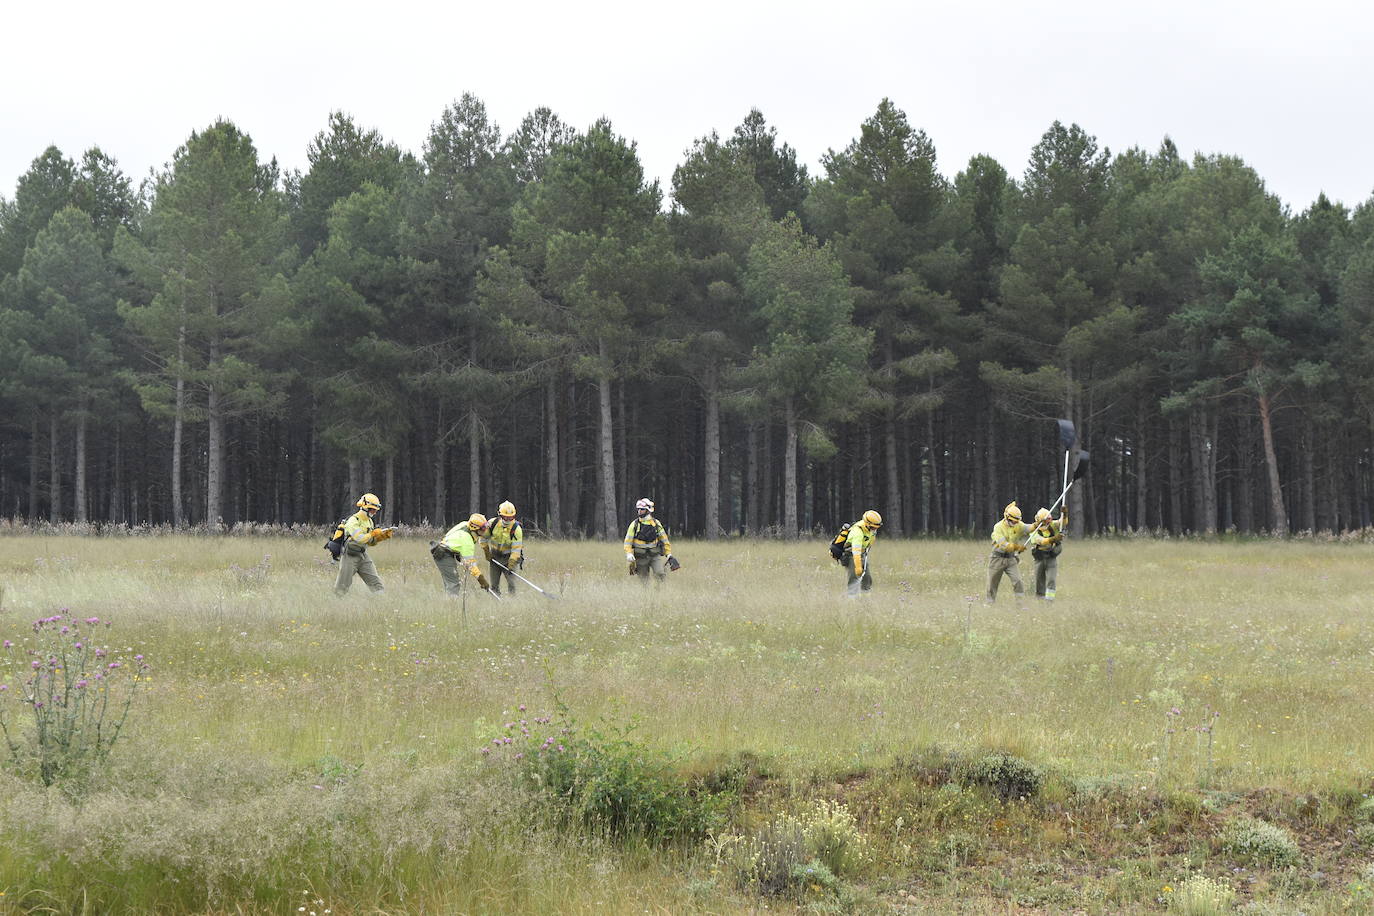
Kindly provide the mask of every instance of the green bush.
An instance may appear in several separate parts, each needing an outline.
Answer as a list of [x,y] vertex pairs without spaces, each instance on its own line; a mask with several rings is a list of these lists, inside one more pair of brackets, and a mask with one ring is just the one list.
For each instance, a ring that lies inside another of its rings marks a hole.
[[990,789],[1004,801],[1033,798],[1039,791],[1043,783],[1043,774],[1039,768],[1025,760],[1009,753],[1001,752],[985,756],[966,765],[960,775],[964,782],[984,786]]
[[778,816],[752,835],[722,834],[711,838],[710,843],[718,867],[731,873],[739,885],[759,893],[777,895],[817,893],[817,889],[838,893],[842,876],[853,874],[870,859],[869,842],[845,804],[823,800],[815,800],[798,814]]
[[579,726],[561,705],[559,715],[507,723],[508,734],[492,741],[498,752],[508,755],[520,783],[541,797],[555,800],[569,817],[586,827],[616,838],[635,836],[656,842],[703,836],[723,820],[723,813],[736,796],[728,791],[712,791],[699,780],[693,782],[679,775],[673,757],[629,739],[635,724],[609,725],[606,730]]
[[1221,836],[1223,848],[1243,861],[1270,867],[1282,867],[1295,865],[1299,862],[1301,854],[1298,844],[1290,832],[1283,828],[1252,817],[1247,816],[1234,819],[1225,826]]

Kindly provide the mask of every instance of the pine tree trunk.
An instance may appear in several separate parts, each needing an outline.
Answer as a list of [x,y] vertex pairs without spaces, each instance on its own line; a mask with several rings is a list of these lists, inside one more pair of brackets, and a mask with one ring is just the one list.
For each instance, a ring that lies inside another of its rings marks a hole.
[[395,456],[393,452],[386,457],[384,471],[384,504],[389,519],[394,525],[399,516],[398,507],[395,501],[396,496],[395,477]]
[[552,378],[546,384],[546,439],[545,443],[547,488],[548,522],[553,537],[561,537],[563,533],[561,477],[559,472],[560,444],[559,432],[558,389],[556,380]]
[[355,501],[361,497],[363,484],[362,461],[357,458],[349,457],[348,462],[348,498]]
[[1271,404],[1268,393],[1258,395],[1257,400],[1262,429],[1265,460],[1269,483],[1271,518],[1275,534],[1286,537],[1289,531],[1287,514],[1284,505],[1277,458],[1273,437],[1271,414]]
[[112,467],[112,483],[110,493],[108,519],[114,523],[121,523],[127,520],[123,511],[124,501],[124,477],[122,439],[122,428],[117,422],[114,432]]
[[30,423],[29,485],[27,520],[31,523],[37,521],[39,512],[39,426],[38,413],[35,409],[31,414]]
[[752,422],[748,425],[748,437],[746,467],[747,504],[746,515],[746,530],[750,536],[757,536],[761,530],[760,519],[761,508],[760,503],[760,461],[759,424]]
[[[224,427],[224,418],[219,385],[212,382],[207,391],[207,455],[206,524],[213,529],[222,519]],[[208,362],[213,366],[218,362],[218,344],[211,343]]]
[[477,415],[475,411],[469,413],[468,434],[469,468],[469,494],[467,514],[478,512],[481,501],[481,477],[482,467],[481,434],[479,420]]
[[447,496],[446,485],[446,465],[447,439],[442,410],[439,410],[436,420],[437,428],[433,443],[432,457],[434,478],[433,511],[430,523],[436,527],[445,528]]
[[75,448],[75,457],[76,461],[74,485],[74,520],[79,524],[87,522],[88,518],[87,507],[87,466],[86,453],[87,431],[87,416],[83,404],[76,419]]
[[1304,420],[1300,440],[1300,468],[1302,483],[1302,529],[1311,533],[1317,531],[1316,505],[1317,493],[1313,456],[1313,447],[1314,439],[1313,426],[1310,420]]
[[57,524],[61,519],[61,483],[58,424],[55,414],[50,417],[49,423],[50,467],[50,496],[49,517],[50,523]]
[[785,404],[786,437],[785,441],[783,494],[784,506],[783,537],[795,539],[798,535],[797,467],[798,423],[792,399],[788,398]]
[[940,452],[936,442],[934,412],[932,411],[927,414],[926,432],[928,468],[930,525],[936,533],[944,533],[946,529],[944,506],[944,496],[940,478],[938,456]]
[[890,526],[890,534],[896,537],[904,533],[902,505],[902,493],[899,477],[897,439],[897,421],[894,411],[890,411],[884,429],[887,485],[887,500],[884,508],[889,514],[884,520],[885,525]]
[[721,532],[720,517],[721,439],[720,435],[719,402],[715,387],[715,372],[713,367],[707,374],[705,394],[705,422],[703,450],[704,476],[704,515],[705,537],[709,540],[717,540]]
[[[616,531],[618,515],[616,500],[616,480],[614,456],[614,434],[612,416],[612,379],[603,367],[603,373],[598,380],[599,411],[600,421],[599,435],[600,439],[599,456],[600,488],[599,488],[602,516],[599,522],[601,538],[613,538]],[[608,350],[604,341],[599,341],[599,354],[604,368],[608,362]]]

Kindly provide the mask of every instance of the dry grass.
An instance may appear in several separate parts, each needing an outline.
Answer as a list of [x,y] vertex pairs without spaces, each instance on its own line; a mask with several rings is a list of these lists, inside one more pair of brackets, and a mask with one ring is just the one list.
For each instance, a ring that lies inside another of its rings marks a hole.
[[[19,643],[33,618],[63,609],[116,621],[112,639],[139,649],[154,663],[154,680],[108,781],[78,809],[12,782],[0,789],[8,831],[29,843],[0,856],[0,888],[36,907],[50,893],[72,911],[85,884],[51,858],[54,849],[126,885],[114,908],[166,892],[156,868],[188,876],[167,911],[274,912],[306,889],[338,912],[726,912],[751,905],[719,886],[691,852],[626,854],[624,849],[570,844],[516,812],[495,787],[479,750],[523,702],[532,713],[551,709],[551,685],[580,718],[637,718],[639,740],[705,761],[755,753],[801,797],[816,776],[873,773],[932,744],[969,754],[1005,749],[1071,781],[1154,792],[1275,788],[1291,793],[1345,790],[1374,772],[1374,627],[1363,582],[1374,551],[1369,545],[1105,541],[1071,544],[1061,562],[1060,601],[1018,610],[1005,581],[998,605],[982,605],[986,550],[981,542],[881,542],[872,557],[877,589],[863,600],[842,599],[843,575],[819,543],[681,543],[682,568],[661,591],[626,578],[618,544],[535,544],[524,574],[562,598],[551,602],[525,589],[512,601],[445,599],[421,538],[394,539],[372,551],[388,592],[336,599],[320,538],[290,539],[0,537],[0,632]],[[942,885],[884,899],[911,912],[954,896],[1006,906],[998,887]],[[871,886],[913,888],[877,868]],[[44,881],[23,882],[24,869],[47,868]]]

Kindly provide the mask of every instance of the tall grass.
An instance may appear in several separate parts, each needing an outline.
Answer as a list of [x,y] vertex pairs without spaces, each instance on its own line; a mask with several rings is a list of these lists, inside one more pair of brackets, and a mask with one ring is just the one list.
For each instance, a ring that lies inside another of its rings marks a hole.
[[844,575],[819,542],[678,544],[683,566],[661,590],[625,577],[619,545],[533,543],[525,575],[561,598],[550,601],[525,588],[512,600],[446,599],[422,537],[396,538],[372,551],[388,591],[373,597],[359,582],[345,599],[335,599],[323,539],[0,537],[0,636],[21,643],[33,619],[65,609],[115,622],[109,638],[146,655],[153,677],[105,774],[78,800],[0,775],[0,900],[63,911],[280,912],[303,904],[322,912],[666,912],[747,910],[687,847],[628,852],[623,843],[569,841],[519,801],[496,763],[480,752],[524,703],[530,715],[553,712],[552,686],[581,721],[638,719],[637,740],[704,766],[748,752],[797,784],[829,774],[870,772],[932,745],[973,756],[1005,751],[1074,780],[1121,786],[1243,792],[1259,785],[1306,792],[1342,788],[1374,771],[1374,623],[1364,585],[1374,546],[1263,542],[1099,541],[1071,544],[1061,562],[1060,601],[1017,607],[1006,587],[997,605],[981,604],[987,554],[980,542],[882,541],[871,556],[878,585],[868,598],[844,600]]

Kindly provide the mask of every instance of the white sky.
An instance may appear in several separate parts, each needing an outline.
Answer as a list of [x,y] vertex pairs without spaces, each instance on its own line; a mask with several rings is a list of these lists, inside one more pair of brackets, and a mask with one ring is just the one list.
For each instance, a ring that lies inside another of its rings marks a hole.
[[135,181],[166,161],[191,132],[226,116],[253,136],[261,156],[304,170],[306,146],[336,108],[416,154],[440,111],[467,90],[479,96],[505,132],[542,104],[579,129],[603,115],[636,144],[647,173],[669,190],[672,171],[694,139],[715,129],[725,136],[756,106],[816,174],[824,151],[843,148],[886,95],[934,140],[942,171],[952,178],[974,154],[988,153],[1019,178],[1032,147],[1054,119],[1078,123],[1115,152],[1139,144],[1153,151],[1167,133],[1184,152],[1240,154],[1296,212],[1322,192],[1353,207],[1374,195],[1374,6],[1353,0],[1245,0],[947,0],[943,3],[845,0],[553,3],[542,0],[476,2],[256,0],[212,4],[155,0],[54,3],[14,0],[0,8],[0,195],[12,199],[17,179],[50,142],[74,160],[90,145],[101,145]]

